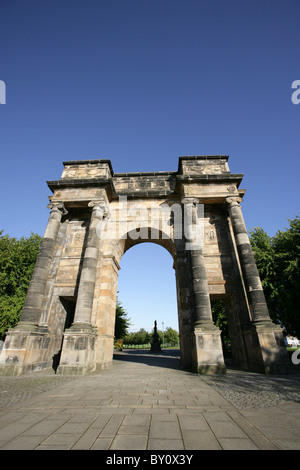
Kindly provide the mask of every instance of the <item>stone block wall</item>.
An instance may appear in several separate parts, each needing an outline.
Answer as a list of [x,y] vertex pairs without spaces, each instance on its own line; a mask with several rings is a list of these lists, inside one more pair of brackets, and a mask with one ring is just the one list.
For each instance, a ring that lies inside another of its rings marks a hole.
[[[287,361],[281,341],[281,330],[270,321],[240,207],[245,191],[239,188],[243,175],[230,173],[227,156],[185,156],[179,158],[177,171],[169,171],[146,173],[114,173],[110,160],[93,160],[65,162],[61,180],[47,182],[53,194],[49,198],[51,211],[42,246],[20,321],[17,327],[9,331],[0,356],[0,373],[18,374],[51,366],[59,373],[82,374],[109,367],[112,363],[118,274],[120,261],[125,252],[136,244],[146,241],[156,242],[169,251],[174,260],[182,366],[200,373],[222,373],[226,370],[220,337],[221,332],[213,323],[210,300],[222,300],[226,307],[234,364],[240,367],[267,372],[286,370]],[[196,233],[204,237],[200,246],[190,243],[191,231],[196,226]]]

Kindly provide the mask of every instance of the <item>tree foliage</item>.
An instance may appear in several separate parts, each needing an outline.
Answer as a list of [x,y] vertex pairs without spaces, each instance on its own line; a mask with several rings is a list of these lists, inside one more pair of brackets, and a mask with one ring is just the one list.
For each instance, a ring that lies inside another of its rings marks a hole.
[[20,239],[12,238],[7,235],[3,235],[3,231],[0,231],[0,338],[3,339],[7,329],[15,326],[19,320],[31,278],[41,242],[41,236],[32,233],[28,238],[23,237]]
[[128,315],[122,304],[119,300],[117,300],[116,309],[115,331],[115,339],[118,340],[123,339],[126,335],[130,326],[130,319],[126,317]]
[[221,331],[221,339],[223,344],[227,344],[231,341],[229,336],[227,319],[225,305],[222,301],[213,301],[211,305],[214,324],[219,327]]
[[250,240],[259,272],[264,290],[266,299],[271,317],[274,322],[283,326],[287,334],[300,338],[300,292],[299,288],[300,282],[300,220],[298,216],[294,219],[289,221],[289,227],[283,231],[278,231],[274,237],[270,237],[260,226],[250,231]]
[[172,346],[177,346],[178,344],[178,332],[170,327],[167,327],[165,331],[164,332],[164,342],[165,344],[169,344]]
[[[124,338],[124,344],[140,345],[145,344],[150,344],[152,341],[153,330],[152,332],[147,332],[143,327],[139,331],[135,332],[131,332],[127,334]],[[178,332],[170,327],[167,327],[165,331],[157,330],[159,338],[159,343],[161,344],[165,343],[174,346],[178,345]]]
[[150,343],[152,338],[152,334],[147,332],[145,329],[141,328],[139,331],[135,332],[128,332],[124,338],[124,343],[127,344],[131,344],[135,345],[142,344],[146,344]]

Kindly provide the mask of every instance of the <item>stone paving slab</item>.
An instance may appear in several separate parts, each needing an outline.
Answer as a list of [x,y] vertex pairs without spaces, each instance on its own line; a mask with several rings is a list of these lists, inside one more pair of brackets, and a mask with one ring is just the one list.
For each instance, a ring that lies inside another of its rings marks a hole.
[[[180,369],[178,354],[174,351],[165,351],[159,355],[138,351],[126,351],[116,354],[112,369],[80,377],[59,377],[46,371],[20,377],[0,377],[0,450],[103,450],[116,451],[120,450],[176,451],[217,450],[300,450],[300,373],[296,372],[288,376],[267,376],[245,372],[229,370],[226,376],[200,376]],[[26,393],[20,393],[22,385]]]

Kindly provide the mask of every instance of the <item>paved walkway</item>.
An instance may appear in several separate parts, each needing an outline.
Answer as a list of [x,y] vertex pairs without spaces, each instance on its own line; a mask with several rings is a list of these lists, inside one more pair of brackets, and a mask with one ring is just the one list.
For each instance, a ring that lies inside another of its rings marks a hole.
[[227,376],[201,376],[180,370],[177,351],[165,351],[160,355],[152,355],[147,352],[134,350],[116,354],[113,367],[109,370],[82,377],[63,377],[42,372],[20,377],[0,377],[0,449],[19,450],[23,449],[52,450],[167,450],[178,451],[235,449],[242,450],[300,449],[300,372],[287,376],[268,377],[258,374],[229,370]]

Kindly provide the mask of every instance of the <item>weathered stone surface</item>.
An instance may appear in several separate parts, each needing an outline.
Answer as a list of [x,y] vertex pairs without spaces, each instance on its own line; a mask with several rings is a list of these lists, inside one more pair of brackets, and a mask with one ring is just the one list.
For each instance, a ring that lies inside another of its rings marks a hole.
[[286,370],[288,359],[283,346],[281,330],[271,323],[247,234],[240,205],[245,191],[239,188],[243,175],[230,173],[227,156],[190,156],[180,157],[177,171],[142,173],[114,173],[110,160],[93,160],[65,162],[61,180],[47,182],[53,194],[50,198],[51,213],[20,322],[16,328],[9,331],[0,356],[0,374],[20,374],[29,370],[52,367],[59,373],[85,374],[93,370],[108,368],[112,362],[118,275],[121,258],[126,251],[138,243],[150,241],[166,248],[174,259],[178,305],[178,312],[182,367],[202,373],[216,373],[226,371],[219,330],[213,325],[210,300],[223,300],[226,310],[232,348],[232,358],[235,365],[267,373]]

